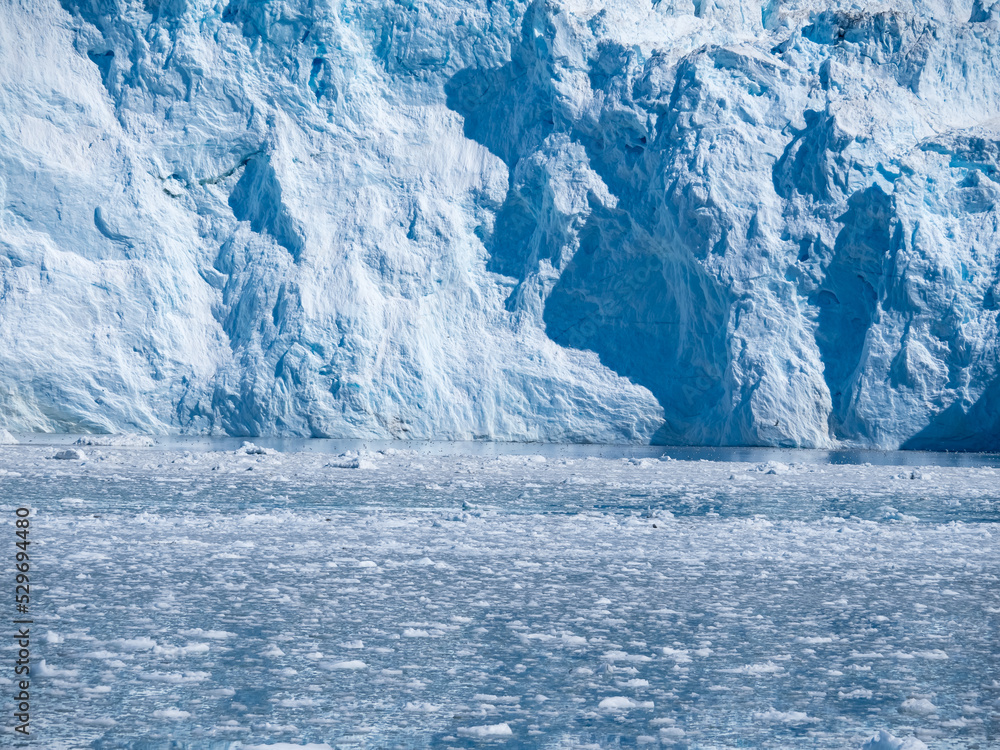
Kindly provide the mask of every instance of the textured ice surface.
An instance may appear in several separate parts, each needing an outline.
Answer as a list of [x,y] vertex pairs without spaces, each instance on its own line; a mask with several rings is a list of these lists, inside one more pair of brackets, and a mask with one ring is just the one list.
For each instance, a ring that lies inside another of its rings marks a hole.
[[925,0],[878,3],[760,0],[412,0],[38,0],[0,4],[0,390],[0,424],[11,430],[193,432],[322,436],[476,438],[824,446],[840,441],[879,446],[996,448],[1000,427],[998,224],[1000,129],[1000,7],[988,0]]
[[[407,451],[348,455],[190,451],[90,446],[85,462],[51,460],[57,447],[17,446],[0,451],[0,513],[11,519],[13,502],[32,505],[34,643],[33,724],[37,748],[231,749],[272,744],[342,747],[538,747],[790,748],[896,750],[988,748],[1000,741],[1000,654],[995,647],[1000,609],[997,468],[982,467],[832,465],[790,454],[754,463],[509,455],[474,457]],[[363,468],[341,468],[348,458],[359,459]]]

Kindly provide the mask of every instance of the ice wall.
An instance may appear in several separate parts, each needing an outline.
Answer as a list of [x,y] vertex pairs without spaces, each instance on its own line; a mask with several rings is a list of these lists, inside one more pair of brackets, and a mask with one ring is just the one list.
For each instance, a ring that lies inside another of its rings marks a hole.
[[25,0],[0,4],[0,427],[12,430],[188,432],[456,439],[638,441],[739,445],[1000,448],[1000,259],[1000,2],[859,3],[599,0],[229,0]]

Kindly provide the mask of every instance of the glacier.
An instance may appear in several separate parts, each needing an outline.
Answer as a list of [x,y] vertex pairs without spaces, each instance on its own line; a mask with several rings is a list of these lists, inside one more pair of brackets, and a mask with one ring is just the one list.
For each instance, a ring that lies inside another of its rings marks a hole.
[[1000,449],[1000,226],[1000,3],[936,0],[878,4],[805,0],[266,0],[5,0],[0,15],[0,427],[11,432],[114,432],[818,447]]

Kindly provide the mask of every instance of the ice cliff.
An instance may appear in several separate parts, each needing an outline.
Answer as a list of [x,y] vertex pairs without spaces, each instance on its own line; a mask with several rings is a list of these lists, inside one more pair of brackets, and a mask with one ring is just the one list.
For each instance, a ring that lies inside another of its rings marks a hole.
[[0,427],[15,431],[119,431],[464,439],[634,441],[736,445],[1000,448],[1000,211],[1000,3],[935,0],[885,3],[755,0],[2,0],[0,15]]

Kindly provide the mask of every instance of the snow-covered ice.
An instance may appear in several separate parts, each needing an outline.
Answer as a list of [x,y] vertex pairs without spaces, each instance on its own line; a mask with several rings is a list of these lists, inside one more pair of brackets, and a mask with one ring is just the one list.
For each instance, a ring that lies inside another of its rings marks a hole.
[[996,645],[1000,612],[999,459],[916,455],[827,456],[805,452],[734,452],[728,461],[697,459],[714,453],[618,456],[613,449],[482,448],[473,456],[456,449],[351,449],[370,468],[344,472],[323,452],[248,452],[235,443],[197,447],[88,446],[88,461],[52,461],[52,445],[13,445],[0,450],[0,513],[9,518],[15,503],[32,506],[34,616],[37,626],[33,746],[53,750],[73,748],[424,747],[620,747],[916,750],[991,747],[1000,735],[1000,653]]

